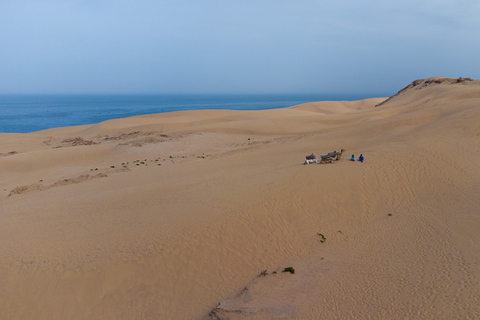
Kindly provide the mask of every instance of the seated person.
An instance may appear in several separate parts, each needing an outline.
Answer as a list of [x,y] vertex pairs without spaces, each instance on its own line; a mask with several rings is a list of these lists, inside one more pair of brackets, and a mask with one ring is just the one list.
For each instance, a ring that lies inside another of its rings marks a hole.
[[363,163],[364,159],[363,154],[361,154],[358,160],[359,161]]
[[353,161],[357,160],[356,159],[353,153],[350,160]]

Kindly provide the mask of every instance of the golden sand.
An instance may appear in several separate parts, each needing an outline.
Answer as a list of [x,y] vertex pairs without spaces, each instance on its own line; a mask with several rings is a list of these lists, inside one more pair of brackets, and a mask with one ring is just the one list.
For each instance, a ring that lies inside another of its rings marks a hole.
[[[222,110],[186,111],[113,120],[91,125],[53,129],[27,134],[0,134],[0,319],[402,319],[480,319],[480,82],[436,77],[417,82],[376,108],[385,98],[350,102],[319,102],[266,111],[232,111]],[[343,158],[331,164],[302,165],[307,154],[318,155],[346,148]],[[351,154],[363,153],[365,163],[347,161]],[[281,271],[292,266],[296,274]]]

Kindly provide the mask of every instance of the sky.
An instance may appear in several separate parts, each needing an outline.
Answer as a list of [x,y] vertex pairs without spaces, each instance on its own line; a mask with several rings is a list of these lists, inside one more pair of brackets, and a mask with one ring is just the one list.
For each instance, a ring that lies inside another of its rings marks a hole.
[[439,76],[480,78],[480,0],[405,0],[399,1],[377,0],[290,0],[245,0],[241,1],[221,0],[22,0],[0,0],[0,94],[119,94],[248,93],[368,93],[393,94],[416,79]]

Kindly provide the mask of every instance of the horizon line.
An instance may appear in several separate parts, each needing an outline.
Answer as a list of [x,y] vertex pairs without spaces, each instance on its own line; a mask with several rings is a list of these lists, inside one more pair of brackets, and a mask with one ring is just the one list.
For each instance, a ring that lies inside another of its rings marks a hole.
[[[135,95],[196,95],[344,95],[378,95],[380,92],[339,92],[317,93],[308,92],[296,93],[289,92],[287,93],[276,93],[266,92],[264,93],[0,93],[0,94],[5,96],[10,95],[49,95],[65,95],[63,96],[72,95]],[[386,96],[390,96],[391,94],[382,95],[382,97]]]

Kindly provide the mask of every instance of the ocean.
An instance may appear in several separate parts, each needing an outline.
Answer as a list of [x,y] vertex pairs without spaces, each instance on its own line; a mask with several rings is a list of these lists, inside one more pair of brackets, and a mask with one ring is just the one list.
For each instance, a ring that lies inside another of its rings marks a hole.
[[304,103],[316,101],[352,101],[375,97],[382,97],[388,95],[354,94],[253,94],[247,95],[243,94],[193,95],[151,95],[143,94],[141,95],[0,95],[0,132],[19,133],[27,133],[51,128],[99,123],[106,120],[121,118],[138,115],[187,110],[214,109],[243,110],[260,110],[282,108]]

